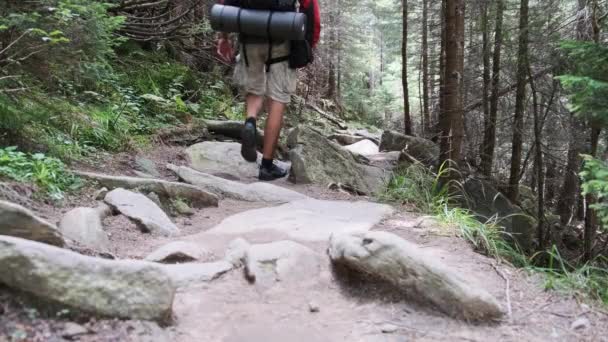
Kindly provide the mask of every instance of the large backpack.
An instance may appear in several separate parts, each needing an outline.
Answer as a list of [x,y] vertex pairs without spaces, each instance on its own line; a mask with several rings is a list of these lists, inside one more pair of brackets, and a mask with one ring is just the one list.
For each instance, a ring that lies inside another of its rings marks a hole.
[[[278,12],[294,12],[298,11],[297,2],[299,2],[299,12],[306,14],[307,18],[305,40],[294,40],[290,42],[290,55],[273,58],[271,49],[273,41],[269,39],[269,48],[268,59],[266,63],[267,70],[269,70],[272,64],[288,61],[290,68],[295,69],[303,68],[314,61],[313,49],[319,41],[320,31],[320,13],[318,0],[227,0],[223,1],[225,5],[240,7],[246,9],[277,11]],[[248,66],[248,61],[246,47],[248,40],[246,33],[243,33],[240,40],[243,47],[243,58]]]

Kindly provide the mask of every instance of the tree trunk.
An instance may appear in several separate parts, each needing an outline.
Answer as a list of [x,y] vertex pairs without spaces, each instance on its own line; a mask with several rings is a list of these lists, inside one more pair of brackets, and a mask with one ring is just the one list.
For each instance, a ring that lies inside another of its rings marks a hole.
[[464,129],[463,114],[464,114],[461,89],[461,81],[464,64],[464,0],[446,0],[445,23],[446,21],[446,52],[445,71],[444,82],[445,80],[444,92],[445,99],[444,103],[445,107],[442,111],[443,122],[441,135],[444,141],[441,149],[442,153],[441,157],[440,164],[450,161],[456,167],[460,164],[462,144],[464,133]]
[[523,140],[524,118],[526,95],[526,76],[529,68],[528,57],[528,10],[529,0],[521,0],[520,11],[519,38],[518,64],[517,77],[517,89],[515,110],[512,145],[512,154],[508,196],[513,202],[517,201],[519,194],[519,184],[522,152]]
[[[489,32],[488,28],[489,24],[488,15],[488,9],[489,5],[488,1],[483,1],[481,7],[481,20],[482,42],[483,75],[482,100],[482,104],[484,116],[484,127],[487,131],[487,127],[490,123],[489,93],[491,80],[490,67],[490,55]],[[480,155],[483,156],[485,147],[483,143],[480,146]]]
[[402,0],[403,19],[402,34],[402,80],[404,103],[404,131],[406,135],[412,135],[412,124],[410,115],[408,82],[407,57],[408,22],[407,16],[408,10],[408,0]]
[[330,49],[329,53],[328,78],[328,86],[327,90],[326,97],[333,100],[336,96],[337,81],[335,60],[336,54],[335,44],[336,40],[336,32],[337,28],[336,21],[335,9],[331,9],[329,16],[329,45]]
[[484,130],[483,151],[481,155],[481,170],[484,175],[490,176],[492,171],[496,138],[496,126],[498,107],[500,80],[500,67],[502,43],[503,39],[502,34],[503,24],[504,0],[496,0],[497,4],[496,16],[495,37],[493,60],[493,65],[491,85],[492,88],[490,102],[490,109],[488,119],[484,124]]
[[572,218],[573,214],[573,208],[575,204],[578,193],[579,183],[579,179],[578,175],[582,161],[579,155],[583,152],[584,144],[584,126],[580,119],[571,114],[570,123],[570,131],[568,157],[563,183],[557,205],[557,211],[560,216],[562,225],[568,224]]
[[422,128],[424,133],[429,133],[431,125],[429,99],[429,75],[428,44],[428,0],[422,0],[423,9],[422,16],[422,86],[422,93],[423,101],[422,108],[424,124]]
[[448,108],[446,102],[446,82],[447,68],[446,64],[447,58],[447,6],[447,0],[442,0],[441,17],[441,43],[440,66],[439,104],[439,127],[438,131],[440,150],[439,167],[442,167],[444,162],[449,160],[450,156],[450,143],[451,125]]
[[550,234],[545,233],[544,224],[544,181],[543,162],[542,139],[542,129],[543,124],[541,121],[539,105],[537,96],[537,92],[531,70],[529,67],[530,81],[530,85],[532,92],[533,100],[535,147],[535,163],[534,167],[537,192],[538,206],[537,217],[538,221],[537,234],[537,239],[539,243],[538,248],[539,252],[545,250]]

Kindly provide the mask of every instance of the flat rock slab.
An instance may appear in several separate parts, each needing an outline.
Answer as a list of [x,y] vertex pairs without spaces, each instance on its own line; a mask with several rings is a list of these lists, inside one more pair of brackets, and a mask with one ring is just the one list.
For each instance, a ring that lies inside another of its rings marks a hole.
[[359,231],[367,231],[386,217],[393,213],[393,208],[387,205],[365,202],[324,201],[312,199],[291,202],[280,206],[253,210],[241,213],[228,218],[207,233],[214,234],[228,234],[233,235],[259,231],[274,231],[286,234],[292,239],[307,241],[326,241],[332,234]]
[[271,286],[276,282],[300,282],[313,279],[320,273],[320,256],[314,251],[307,247],[292,241],[279,241],[274,243],[254,245],[250,246],[245,253],[244,260],[246,275],[248,280],[262,286]]
[[179,228],[174,224],[160,207],[147,197],[141,194],[132,192],[124,189],[119,188],[108,193],[105,198],[105,202],[116,210],[136,223],[143,232],[149,232],[166,236],[173,236],[179,233]]
[[157,249],[147,256],[145,260],[153,262],[172,264],[189,262],[201,260],[210,254],[206,249],[194,243],[181,241],[176,241],[165,245]]
[[[258,166],[261,162],[262,156],[259,152],[257,163],[250,163],[244,160],[240,153],[241,147],[241,143],[223,142],[204,142],[192,146],[187,149],[186,153],[190,159],[192,168],[200,172],[211,173],[221,172],[230,174],[242,179],[257,177],[259,170]],[[280,162],[276,162],[284,169],[289,169],[289,164]]]
[[372,155],[380,153],[378,145],[371,141],[366,139],[361,141],[344,147],[346,149],[356,154],[365,156]]
[[192,185],[149,178],[143,178],[120,176],[114,176],[94,173],[74,171],[74,173],[81,177],[98,182],[102,186],[111,190],[119,188],[130,190],[136,189],[143,193],[152,192],[165,199],[181,199],[185,200],[193,206],[197,208],[212,207],[217,207],[220,199],[215,195]]
[[96,208],[76,208],[66,213],[60,222],[59,229],[64,236],[86,247],[103,252],[108,252],[110,245],[109,239],[103,228],[102,220],[110,214],[112,210],[104,203],[102,207]]
[[224,261],[218,261],[220,262],[204,263],[191,263],[172,265],[163,265],[164,270],[168,273],[176,286],[180,288],[189,287],[194,287],[214,280],[233,269],[235,267],[230,262]]
[[114,261],[90,257],[52,246],[17,238],[0,236],[0,282],[11,288],[30,293],[45,300],[62,304],[80,311],[102,316],[125,319],[153,320],[163,322],[170,318],[176,288],[167,273],[158,265],[152,263],[132,260]]
[[199,172],[190,168],[182,166],[168,165],[167,167],[175,173],[182,180],[189,183],[225,198],[254,202],[284,203],[309,198],[306,196],[294,191],[271,184],[258,182],[257,183],[245,184],[229,180],[204,173]]
[[29,210],[19,205],[10,202],[0,201],[0,235],[6,235],[45,243],[61,247],[65,246],[65,242],[57,227],[36,216]]
[[391,233],[374,231],[369,232],[345,234],[332,236],[328,252],[332,261],[389,282],[410,298],[431,306],[453,317],[469,320],[480,321],[489,321],[499,319],[504,313],[495,298],[483,289],[475,286],[440,262],[426,250]]

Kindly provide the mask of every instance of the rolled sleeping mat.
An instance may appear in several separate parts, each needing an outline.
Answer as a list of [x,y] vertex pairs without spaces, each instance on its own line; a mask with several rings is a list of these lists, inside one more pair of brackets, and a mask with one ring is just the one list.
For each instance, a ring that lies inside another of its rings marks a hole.
[[212,8],[211,13],[211,25],[214,30],[229,33],[243,33],[248,35],[279,40],[304,40],[306,31],[306,15],[302,13],[292,12],[282,12],[262,10],[257,10],[243,9],[238,7],[215,4]]

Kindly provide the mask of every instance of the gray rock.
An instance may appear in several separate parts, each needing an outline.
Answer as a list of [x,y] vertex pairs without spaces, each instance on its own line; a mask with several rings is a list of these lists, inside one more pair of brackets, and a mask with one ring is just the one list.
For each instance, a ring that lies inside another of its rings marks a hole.
[[175,263],[182,263],[202,260],[210,253],[205,249],[194,243],[180,241],[176,241],[165,245],[157,249],[147,256],[145,260],[153,262],[172,264]]
[[365,138],[374,142],[378,145],[380,145],[381,139],[382,134],[378,131],[378,133],[372,133],[368,131],[370,130],[364,129],[358,129],[360,130],[355,130],[354,133],[356,136],[360,136]]
[[143,193],[152,192],[168,200],[178,198],[186,199],[192,205],[197,208],[210,207],[217,207],[219,200],[217,196],[194,186],[186,184],[161,180],[119,176],[114,176],[84,172],[73,172],[78,176],[98,182],[102,186],[106,187],[111,190],[121,188],[128,190],[137,190]]
[[192,216],[196,214],[195,210],[191,208],[188,204],[180,199],[172,201],[172,205],[178,215],[187,216]]
[[6,235],[45,243],[61,247],[64,246],[65,242],[57,227],[36,216],[26,208],[16,204],[4,201],[0,201],[0,235]]
[[136,177],[147,179],[152,179],[156,178],[156,177],[147,173],[136,170],[131,171],[134,173]]
[[393,208],[387,205],[365,202],[324,201],[311,199],[291,202],[280,206],[252,210],[237,214],[226,219],[221,223],[207,232],[208,234],[233,235],[242,235],[250,232],[273,231],[285,234],[294,239],[306,241],[326,241],[333,234],[369,230],[383,219],[393,213]]
[[250,244],[245,240],[239,237],[238,239],[231,241],[229,245],[225,256],[225,260],[229,262],[235,266],[235,267],[239,267],[243,265],[243,261],[245,257],[246,251],[250,248]]
[[380,151],[403,151],[417,160],[428,165],[434,165],[437,163],[439,156],[439,146],[431,141],[423,138],[405,135],[394,131],[385,131],[382,136],[382,140],[380,144]]
[[145,196],[141,194],[128,191],[124,189],[115,189],[106,195],[105,202],[109,204],[112,208],[126,216],[138,225],[143,232],[149,232],[166,236],[173,236],[179,233],[179,229],[160,208],[155,203]]
[[85,256],[63,249],[17,238],[0,236],[0,282],[11,288],[30,293],[45,300],[65,305],[80,311],[102,316],[126,319],[135,319],[161,321],[167,321],[171,315],[175,288],[169,277],[160,266],[147,262],[130,260],[122,261],[113,261]]
[[391,334],[397,332],[398,328],[398,327],[392,324],[383,324],[380,329],[382,333],[389,334]]
[[141,157],[136,157],[135,160],[135,165],[137,169],[145,174],[152,176],[153,178],[157,178],[161,177],[161,176],[156,167],[156,166],[155,162],[149,159]]
[[[201,172],[210,173],[222,172],[231,174],[239,178],[248,178],[257,177],[259,170],[258,166],[261,162],[262,156],[259,152],[257,163],[250,163],[244,160],[240,153],[241,147],[241,143],[225,142],[203,142],[190,147],[185,151],[191,162],[191,167],[196,170]],[[277,162],[279,166],[289,170],[289,164]]]
[[352,153],[346,150],[341,146],[328,140],[319,132],[307,126],[300,126],[291,132],[288,138],[288,144],[290,148],[290,158],[292,165],[290,180],[301,184],[313,183],[325,186],[334,183],[347,185],[364,194],[371,194],[379,190],[375,184],[370,184],[367,172],[363,166],[358,164]]
[[290,241],[280,241],[266,244],[253,245],[246,251],[244,259],[245,269],[247,280],[263,286],[271,286],[276,282],[300,282],[312,279],[317,276],[320,271],[320,258],[318,254],[309,248],[300,244]]
[[320,312],[320,307],[317,302],[311,301],[308,306],[309,306],[309,311],[312,313],[316,313]]
[[351,268],[389,282],[401,290],[411,298],[428,304],[451,316],[468,320],[495,320],[504,315],[496,299],[483,289],[477,287],[468,280],[463,279],[449,268],[441,263],[426,250],[395,235],[390,233],[376,231],[332,236],[330,241],[329,254],[331,259],[334,263],[343,264]]
[[103,200],[109,191],[110,190],[105,187],[103,187],[95,192],[93,197],[94,199],[99,201]]
[[181,288],[194,287],[214,280],[233,269],[233,265],[226,261],[218,261],[220,262],[204,263],[190,263],[171,265],[163,265],[164,270],[169,274],[175,285]]
[[365,156],[374,155],[380,153],[378,145],[377,145],[373,142],[369,140],[366,139],[351,145],[345,146],[345,149],[349,150],[351,152],[356,154]]
[[365,137],[352,135],[350,134],[337,133],[328,137],[329,140],[331,140],[335,141],[341,145],[345,146],[347,145],[351,145],[357,143],[366,139]]
[[590,320],[585,317],[581,317],[571,323],[571,329],[574,330],[584,330],[588,329],[591,325]]
[[483,223],[494,216],[498,216],[498,225],[503,227],[508,237],[512,238],[521,247],[523,251],[529,251],[532,247],[532,241],[536,235],[536,224],[535,220],[514,204],[503,194],[496,189],[490,182],[477,178],[469,177],[465,181],[462,187],[463,194],[462,198],[463,206],[469,208]]
[[250,184],[244,184],[199,172],[190,168],[182,166],[168,165],[167,167],[178,175],[179,178],[186,182],[216,194],[222,197],[245,201],[256,202],[284,203],[308,198],[306,196],[294,191],[277,186],[272,184],[259,182]]
[[75,208],[64,215],[59,224],[59,229],[64,236],[86,247],[103,252],[108,252],[110,247],[110,242],[107,235],[104,231],[102,221],[111,211],[107,205],[96,209],[90,208]]
[[61,336],[66,339],[71,340],[83,335],[89,334],[90,332],[88,329],[81,325],[71,322],[67,322],[64,326]]

